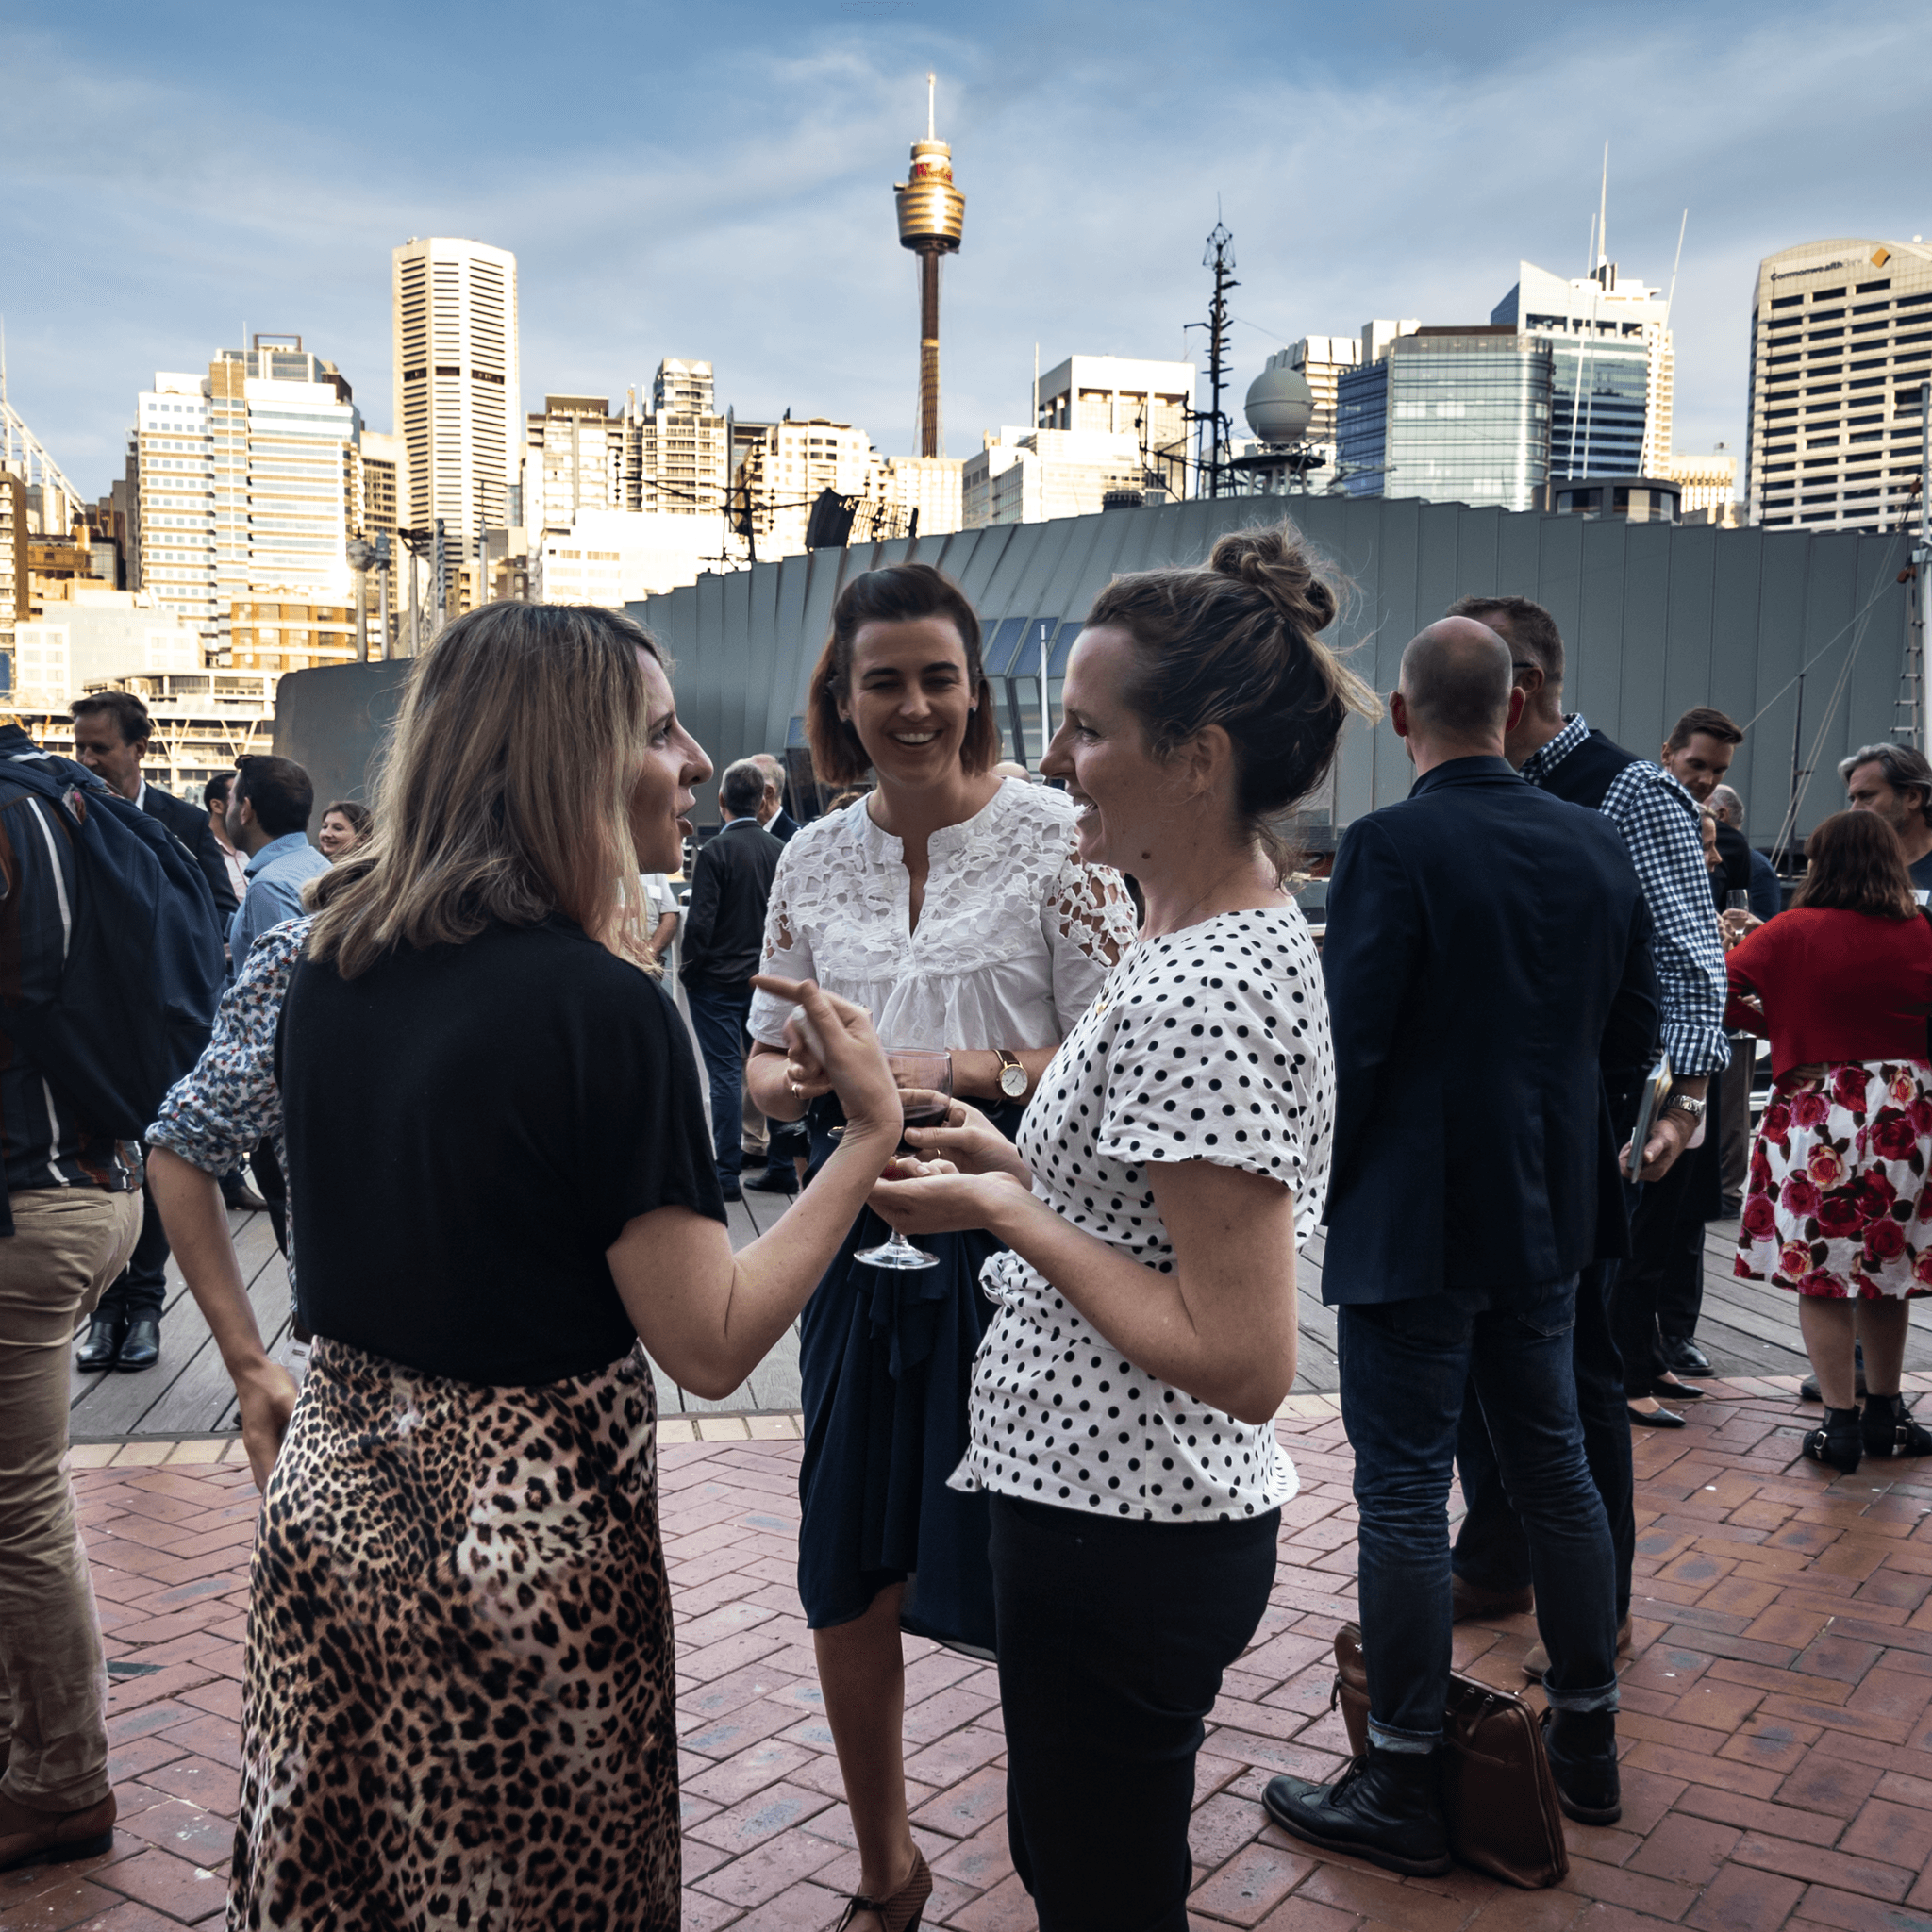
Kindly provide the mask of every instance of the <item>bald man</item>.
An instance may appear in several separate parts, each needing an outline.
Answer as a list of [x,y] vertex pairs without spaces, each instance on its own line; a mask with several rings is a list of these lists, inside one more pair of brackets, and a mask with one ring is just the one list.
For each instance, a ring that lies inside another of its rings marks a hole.
[[1655,986],[1643,894],[1614,825],[1524,782],[1503,754],[1522,704],[1507,645],[1483,624],[1453,617],[1427,627],[1407,649],[1389,713],[1417,774],[1407,798],[1354,822],[1342,839],[1330,880],[1324,958],[1337,1062],[1338,1100],[1322,1292],[1337,1308],[1343,1419],[1356,1455],[1360,1610],[1370,1698],[1366,1763],[1333,1787],[1276,1776],[1263,1800],[1273,1820],[1299,1839],[1410,1874],[1440,1872],[1449,1863],[1439,1772],[1451,1653],[1452,1591],[1446,1508],[1466,1390],[1474,1389],[1529,1541],[1541,1628],[1548,1646],[1549,1755],[1565,1811],[1591,1824],[1618,1818],[1615,1562],[1607,1513],[1586,1463],[1571,1350],[1579,1273],[1627,1240],[1612,1130],[1598,1068],[1607,1036],[1655,1027]]

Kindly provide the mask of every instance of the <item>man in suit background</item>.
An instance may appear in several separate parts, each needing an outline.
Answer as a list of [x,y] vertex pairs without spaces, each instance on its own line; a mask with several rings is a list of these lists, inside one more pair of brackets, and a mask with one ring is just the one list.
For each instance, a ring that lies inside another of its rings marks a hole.
[[[238,905],[225,859],[206,812],[145,781],[141,766],[152,737],[151,718],[139,698],[128,691],[106,691],[85,695],[71,706],[76,758],[117,793],[160,822],[192,855],[208,882],[223,937]],[[142,1228],[125,1269],[99,1299],[75,1362],[83,1370],[143,1371],[158,1365],[169,1248],[161,1219],[144,1191]]]
[[782,762],[774,754],[763,753],[753,756],[749,761],[758,768],[765,779],[767,796],[758,815],[762,827],[782,844],[789,842],[801,827],[785,808],[786,774]]
[[708,1073],[716,1163],[724,1199],[741,1199],[743,1105],[742,1066],[748,1040],[745,1029],[752,996],[751,976],[758,971],[767,906],[782,846],[759,823],[758,812],[767,796],[765,774],[749,758],[727,767],[719,784],[722,827],[697,853],[682,938],[680,979]]
[[224,934],[239,902],[222,848],[206,811],[146,782],[141,768],[152,736],[151,721],[142,702],[131,692],[106,691],[86,695],[71,706],[76,758],[112,790],[161,822],[192,853],[209,884]]
[[1356,1455],[1360,1606],[1371,1707],[1367,1756],[1332,1787],[1277,1776],[1265,1793],[1270,1816],[1296,1837],[1404,1872],[1441,1872],[1449,1862],[1439,1780],[1453,1622],[1446,1505],[1466,1388],[1473,1379],[1510,1491],[1529,1532],[1541,1629],[1551,1656],[1549,1753],[1566,1811],[1597,1824],[1618,1818],[1615,1565],[1607,1515],[1585,1461],[1570,1347],[1579,1271],[1627,1241],[1608,1108],[1598,1066],[1607,1034],[1655,1024],[1648,918],[1639,883],[1614,826],[1525,784],[1504,758],[1505,733],[1520,707],[1507,646],[1483,625],[1455,617],[1429,626],[1408,646],[1390,711],[1419,774],[1407,799],[1354,822],[1331,874],[1324,958],[1339,1076],[1323,1291],[1338,1314],[1343,1420]]

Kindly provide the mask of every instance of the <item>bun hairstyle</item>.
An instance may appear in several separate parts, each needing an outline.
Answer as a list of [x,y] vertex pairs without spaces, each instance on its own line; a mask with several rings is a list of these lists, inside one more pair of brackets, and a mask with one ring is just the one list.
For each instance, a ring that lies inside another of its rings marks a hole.
[[831,633],[809,680],[805,725],[816,778],[828,787],[863,785],[871,776],[872,763],[854,726],[838,713],[841,702],[849,702],[853,648],[858,632],[869,622],[901,623],[934,617],[948,621],[958,634],[965,659],[967,684],[975,705],[959,751],[962,767],[970,776],[989,772],[999,754],[999,736],[991,690],[983,668],[980,623],[970,602],[954,581],[929,563],[905,562],[862,573],[845,584],[833,608]]
[[1141,721],[1156,757],[1166,757],[1204,729],[1218,724],[1231,740],[1237,762],[1236,802],[1241,820],[1284,874],[1293,856],[1271,825],[1321,783],[1332,762],[1342,728],[1350,713],[1373,722],[1382,709],[1373,691],[1317,637],[1337,616],[1337,594],[1317,569],[1295,526],[1287,521],[1223,534],[1205,565],[1138,573],[1117,578],[1098,596],[1085,622],[1124,629],[1134,642],[1135,671],[1124,699]]

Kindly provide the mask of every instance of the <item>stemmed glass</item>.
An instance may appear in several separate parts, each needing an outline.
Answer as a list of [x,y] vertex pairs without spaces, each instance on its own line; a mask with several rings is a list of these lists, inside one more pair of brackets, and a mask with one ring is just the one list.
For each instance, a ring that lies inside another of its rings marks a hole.
[[[953,1087],[951,1055],[941,1050],[888,1051],[886,1058],[901,1095],[904,1126],[941,1126],[946,1122]],[[886,1269],[915,1270],[938,1266],[940,1258],[912,1245],[902,1233],[894,1229],[889,1241],[854,1256],[857,1262]],[[902,1138],[898,1154],[913,1153]]]

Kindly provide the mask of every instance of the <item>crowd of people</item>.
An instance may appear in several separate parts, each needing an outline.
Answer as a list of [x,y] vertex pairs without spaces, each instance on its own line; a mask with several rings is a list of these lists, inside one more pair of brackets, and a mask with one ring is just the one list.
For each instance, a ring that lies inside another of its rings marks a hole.
[[[775,758],[735,762],[678,896],[708,758],[679,722],[668,658],[638,624],[600,608],[491,604],[451,624],[416,664],[368,807],[327,806],[291,760],[244,757],[193,808],[143,783],[146,714],[117,692],[75,706],[76,766],[0,728],[0,1867],[91,1856],[112,1839],[100,1641],[63,1467],[70,1338],[85,1369],[154,1364],[167,1242],[222,1354],[263,1503],[253,1564],[230,1926],[675,1926],[679,1851],[672,1601],[657,1524],[653,1364],[701,1397],[724,1398],[796,1322],[805,1419],[797,1580],[858,1852],[848,1932],[908,1932],[934,1884],[908,1820],[903,1632],[997,1661],[1013,1862],[1046,1931],[1184,1932],[1195,1756],[1223,1677],[1261,1624],[1296,1471],[1273,1424],[1296,1374],[1299,1253],[1320,1224],[1355,1472],[1368,1740],[1341,1779],[1273,1778],[1262,1803],[1294,1839],[1409,1874],[1448,1868],[1444,1715],[1456,1619],[1535,1608],[1547,1757],[1566,1813],[1618,1819],[1617,1677],[1631,1642],[1632,1429],[1678,1426],[1713,1368],[1697,1339],[1707,1222],[1741,1209],[1737,1272],[1793,1291],[1824,1410],[1801,1453],[1832,1472],[1932,1449],[1899,1393],[1909,1298],[1932,1290],[1931,927],[1932,766],[1890,744],[1856,753],[1789,908],[1725,780],[1742,728],[1698,707],[1644,759],[1564,708],[1565,644],[1549,612],[1521,596],[1467,597],[1408,644],[1386,708],[1415,772],[1407,797],[1350,824],[1334,857],[1321,946],[1299,908],[1285,824],[1325,778],[1346,723],[1384,708],[1324,641],[1336,592],[1288,525],[1224,535],[1204,564],[1116,577],[1074,645],[1043,778],[1005,769],[977,614],[938,569],[896,563],[847,582],[808,689],[806,736],[830,810],[798,824]],[[274,1207],[308,1364],[301,1385],[265,1347],[234,1252],[227,1206]],[[73,986],[133,985],[108,948],[135,943],[149,959],[148,1044],[104,1068],[62,1005]],[[726,1208],[749,1185],[787,1203],[735,1253]],[[1750,1074],[1764,1034],[1773,1083],[1754,1136]]]

